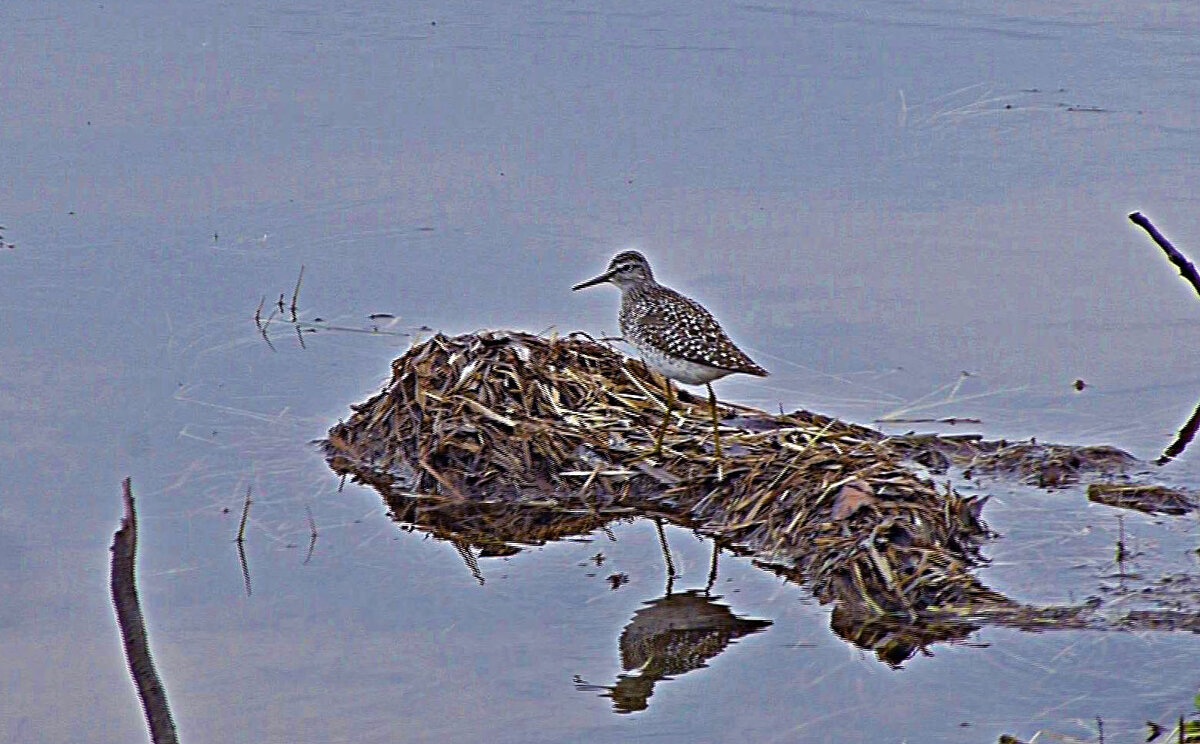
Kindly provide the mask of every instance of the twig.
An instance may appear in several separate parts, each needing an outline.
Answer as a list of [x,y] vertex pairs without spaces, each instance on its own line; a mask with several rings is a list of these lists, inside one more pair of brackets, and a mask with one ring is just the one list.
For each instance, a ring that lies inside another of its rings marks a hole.
[[308,505],[305,505],[306,512],[310,528],[310,542],[307,553],[302,565],[307,565],[311,559],[314,551],[318,536],[317,528],[315,522],[311,509]]
[[152,741],[156,744],[175,744],[178,740],[165,689],[153,663],[136,585],[137,522],[130,477],[123,480],[124,517],[113,541],[110,582],[112,597],[131,675],[142,703]]
[[277,310],[273,310],[259,326],[259,330],[264,340],[274,353],[276,350],[271,341],[268,334],[268,328],[271,321],[275,316]]
[[1193,264],[1165,238],[1145,216],[1139,212],[1133,212],[1128,217],[1132,222],[1145,230],[1154,241],[1166,254],[1171,263],[1179,269],[1180,275],[1188,281],[1199,295],[1200,293],[1200,275]]
[[1193,439],[1200,426],[1200,403],[1199,401],[1191,416],[1180,430],[1175,440],[1166,448],[1161,456],[1155,460],[1155,464],[1164,465],[1172,460],[1186,449]]
[[294,324],[297,320],[297,307],[298,297],[304,273],[305,266],[301,265],[299,274],[290,306],[291,320]]
[[252,501],[251,497],[252,487],[248,485],[237,536],[235,541],[240,544],[244,542],[244,534],[250,508]]
[[244,543],[244,535],[251,504],[252,485],[248,485],[236,540],[240,566],[243,574],[244,584],[247,596],[251,596],[252,592],[251,579],[245,552]]
[[244,543],[239,541],[237,544],[237,549],[240,567],[242,572],[246,594],[248,597],[252,595],[252,587],[250,573],[244,547]]
[[939,423],[951,425],[964,424],[982,424],[981,419],[975,418],[960,417],[938,418],[898,418],[874,419],[873,423],[904,424],[931,423]]
[[[1188,281],[1200,296],[1200,276],[1192,262],[1172,245],[1141,212],[1133,212],[1128,216],[1131,221],[1146,231],[1151,238],[1166,254],[1170,262],[1178,268],[1181,276]],[[1184,451],[1194,437],[1200,424],[1200,403],[1175,439],[1155,462],[1159,465],[1165,464]]]
[[388,335],[400,337],[409,337],[413,335],[406,332],[381,329],[374,327],[369,329],[365,328],[356,328],[349,326],[333,325],[325,322],[311,321],[301,322],[297,321],[296,327],[312,332],[316,330],[327,331],[334,331],[369,334],[374,335]]

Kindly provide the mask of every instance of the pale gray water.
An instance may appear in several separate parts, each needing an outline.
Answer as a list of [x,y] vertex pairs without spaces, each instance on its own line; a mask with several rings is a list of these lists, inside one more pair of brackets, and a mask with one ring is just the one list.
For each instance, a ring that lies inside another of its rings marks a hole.
[[[643,604],[663,595],[663,572],[653,525],[637,521],[589,543],[566,542],[481,564],[481,587],[450,546],[397,529],[373,492],[339,485],[308,443],[378,386],[409,338],[331,332],[264,343],[250,320],[260,298],[288,294],[303,263],[302,313],[361,327],[374,311],[455,333],[485,327],[616,331],[616,292],[570,293],[624,247],[643,249],[663,281],[705,302],[773,377],[721,381],[722,396],[769,408],[802,406],[867,422],[886,415],[982,417],[988,435],[1117,445],[1154,458],[1200,398],[1198,299],[1124,215],[1140,208],[1183,249],[1200,258],[1197,188],[1200,11],[1190,3],[923,4],[643,6],[628,12],[579,6],[410,4],[376,11],[315,2],[281,11],[217,4],[8,2],[0,6],[0,232],[13,249],[0,248],[0,577],[0,742],[126,742],[145,736],[107,600],[107,547],[119,516],[119,479],[132,475],[142,511],[142,593],[153,642],[185,741],[994,741],[1003,731],[1027,738],[1039,729],[1094,738],[1097,715],[1111,736],[1189,712],[1200,681],[1193,635],[985,632],[893,671],[829,633],[828,613],[798,589],[726,555],[717,590],[736,615],[773,621],[697,670],[657,684],[645,712],[615,716],[611,701],[572,682],[611,686],[620,670],[617,636]],[[986,516],[1002,533],[988,580],[1028,601],[1076,601],[1104,584],[1117,517],[1072,491],[1050,495],[997,485]],[[1147,576],[1196,570],[1197,520],[1128,517]],[[710,546],[671,528],[681,590],[704,586]],[[255,593],[247,599],[231,541],[247,484],[257,493],[247,542]],[[1163,471],[1176,484],[1200,481],[1194,453]],[[321,534],[307,565],[308,506]],[[617,570],[632,580],[613,592],[604,577]]]

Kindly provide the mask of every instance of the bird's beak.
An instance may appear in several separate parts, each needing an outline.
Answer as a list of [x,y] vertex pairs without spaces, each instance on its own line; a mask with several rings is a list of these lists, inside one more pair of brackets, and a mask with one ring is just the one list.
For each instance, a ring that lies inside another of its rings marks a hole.
[[584,282],[574,285],[572,289],[575,291],[609,281],[615,272],[609,271],[605,273]]

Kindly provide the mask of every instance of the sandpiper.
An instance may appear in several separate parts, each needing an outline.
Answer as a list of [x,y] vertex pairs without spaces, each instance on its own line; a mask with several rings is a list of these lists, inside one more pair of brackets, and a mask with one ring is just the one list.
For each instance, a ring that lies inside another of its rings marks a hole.
[[646,258],[638,251],[624,251],[615,256],[603,274],[574,286],[574,291],[608,281],[622,290],[619,324],[625,340],[635,347],[646,365],[665,377],[667,412],[657,433],[653,455],[661,455],[662,444],[674,404],[674,394],[670,379],[691,385],[704,384],[708,391],[713,427],[715,456],[722,459],[716,401],[711,382],[735,372],[765,377],[768,373],[733,343],[710,312],[697,302],[657,282]]

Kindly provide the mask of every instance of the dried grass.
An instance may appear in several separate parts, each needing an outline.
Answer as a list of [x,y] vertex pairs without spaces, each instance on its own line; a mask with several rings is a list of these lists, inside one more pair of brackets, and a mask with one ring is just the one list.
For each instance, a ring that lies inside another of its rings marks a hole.
[[502,551],[505,541],[535,542],[588,531],[617,516],[655,512],[704,531],[803,579],[821,601],[836,601],[844,613],[895,616],[909,621],[944,609],[1007,606],[1008,600],[980,584],[969,570],[980,562],[976,547],[989,535],[979,516],[982,500],[961,495],[918,475],[906,461],[913,448],[875,431],[803,411],[781,416],[722,403],[723,478],[718,477],[707,402],[683,392],[659,462],[645,461],[663,411],[662,382],[638,362],[582,335],[550,339],[516,332],[483,332],[456,337],[437,335],[396,359],[386,388],[331,430],[326,445],[334,468],[381,486],[394,510],[434,531]]

